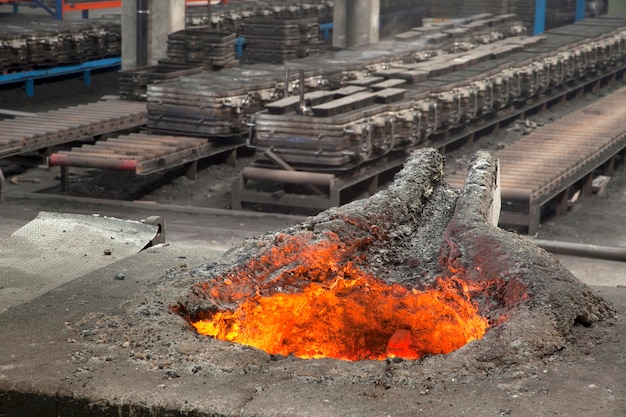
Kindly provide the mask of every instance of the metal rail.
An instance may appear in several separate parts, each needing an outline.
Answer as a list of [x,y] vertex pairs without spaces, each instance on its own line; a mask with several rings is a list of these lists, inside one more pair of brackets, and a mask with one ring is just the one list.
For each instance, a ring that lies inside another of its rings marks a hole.
[[145,103],[119,100],[108,100],[42,113],[38,113],[34,116],[25,116],[0,121],[0,157],[4,158],[73,141],[112,133],[139,127],[146,124],[147,118],[147,112]]
[[568,242],[552,241],[548,240],[532,239],[531,241],[538,246],[552,253],[571,256],[591,258],[608,260],[622,262],[626,262],[626,248],[603,246],[587,244]]
[[85,86],[91,86],[91,70],[110,68],[119,68],[121,64],[121,57],[114,57],[91,61],[75,65],[58,66],[53,68],[24,71],[0,75],[0,84],[9,84],[13,83],[24,82],[27,95],[30,97],[34,97],[35,79],[51,78],[71,74],[82,74],[83,80]]

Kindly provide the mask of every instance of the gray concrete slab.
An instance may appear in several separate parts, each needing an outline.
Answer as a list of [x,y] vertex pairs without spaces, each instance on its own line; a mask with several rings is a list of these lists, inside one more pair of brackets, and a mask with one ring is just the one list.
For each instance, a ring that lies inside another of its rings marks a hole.
[[[273,361],[268,355],[259,369],[237,369],[237,362],[259,354],[253,349],[221,343],[233,367],[211,370],[209,360],[203,370],[188,369],[185,373],[169,373],[165,357],[162,366],[147,367],[136,356],[141,347],[127,345],[124,339],[104,341],[89,336],[80,326],[96,317],[116,317],[126,309],[135,295],[147,291],[158,291],[154,284],[166,270],[211,262],[220,256],[219,252],[178,243],[145,251],[68,283],[36,299],[0,314],[0,415],[76,416],[177,415],[234,416],[449,416],[452,409],[458,415],[518,415],[617,416],[626,412],[626,363],[622,348],[626,340],[626,322],[621,318],[606,328],[602,326],[592,329],[599,341],[596,345],[588,345],[585,360],[573,360],[566,353],[533,365],[521,363],[516,370],[482,380],[461,373],[450,375],[446,383],[412,385],[387,387],[382,382],[389,363],[375,361],[359,363],[330,360],[312,361],[307,375],[292,374],[291,365],[300,359],[289,358]],[[207,347],[206,353],[186,341],[184,334],[191,332],[177,316],[167,317],[155,316],[155,325],[172,327],[162,344],[175,344],[178,354],[201,356],[215,353]],[[626,312],[626,288],[595,287],[620,310]],[[353,381],[336,380],[332,377],[347,369],[353,373]],[[114,275],[123,268],[127,277],[124,281],[113,280]],[[379,382],[361,379],[366,375],[379,375]]]
[[[174,289],[189,289],[188,283],[168,278],[168,271],[189,270],[202,275],[202,266],[218,260],[223,250],[201,243],[204,223],[234,231],[239,221],[249,230],[277,230],[279,221],[265,223],[266,217],[230,218],[230,226],[220,217],[206,217],[188,213],[172,223],[181,225],[177,237],[167,246],[149,249],[64,284],[39,297],[0,313],[0,416],[38,415],[43,416],[183,416],[390,416],[511,415],[614,416],[626,414],[626,361],[623,348],[626,344],[626,289],[620,285],[621,263],[603,263],[603,274],[596,260],[562,258],[562,262],[615,306],[619,317],[589,327],[575,326],[571,343],[564,344],[562,351],[538,361],[504,364],[495,362],[490,375],[475,375],[462,369],[440,375],[437,363],[426,358],[418,363],[417,368],[385,361],[346,362],[327,359],[305,361],[292,357],[276,358],[254,349],[200,337],[176,314],[166,313],[167,305],[162,305],[160,311],[151,311],[145,300],[158,297],[175,304]],[[151,326],[139,329],[127,319],[140,312],[153,319]],[[406,383],[389,385],[385,382],[390,373]],[[131,215],[142,208],[130,205],[117,208]],[[3,206],[0,213],[13,214],[17,207]],[[125,271],[125,280],[113,279],[119,271]],[[184,365],[172,368],[172,362]],[[419,368],[419,375],[409,372]]]
[[84,274],[120,260],[138,252],[148,245],[157,235],[158,227],[137,221],[131,221],[102,216],[59,213],[40,212],[37,217],[13,233],[6,239],[0,241],[0,312],[20,303],[30,300],[64,283],[83,276]]

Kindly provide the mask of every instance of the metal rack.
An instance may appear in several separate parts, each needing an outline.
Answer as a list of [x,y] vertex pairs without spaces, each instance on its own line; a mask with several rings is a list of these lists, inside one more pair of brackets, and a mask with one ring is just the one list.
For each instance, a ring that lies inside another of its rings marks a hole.
[[121,57],[113,57],[97,60],[84,62],[80,64],[54,67],[53,68],[24,71],[0,75],[0,84],[9,84],[21,82],[25,82],[25,89],[28,96],[30,97],[34,96],[34,79],[50,78],[65,75],[82,73],[83,82],[87,86],[91,86],[91,71],[94,70],[108,68],[119,68],[121,64]]

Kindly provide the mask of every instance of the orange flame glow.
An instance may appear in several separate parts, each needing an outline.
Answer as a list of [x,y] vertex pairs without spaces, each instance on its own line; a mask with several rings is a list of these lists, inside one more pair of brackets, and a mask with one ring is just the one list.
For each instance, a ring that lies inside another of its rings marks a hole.
[[293,355],[302,358],[316,358],[327,357],[347,360],[382,359],[393,357],[416,359],[429,354],[443,354],[451,352],[471,341],[482,338],[488,326],[487,320],[479,315],[477,308],[470,298],[470,290],[465,282],[457,276],[437,279],[436,288],[420,291],[397,284],[388,284],[361,270],[354,262],[363,261],[355,247],[340,243],[336,236],[329,235],[329,240],[308,245],[293,237],[283,237],[280,245],[219,281],[198,284],[209,298],[224,300],[234,307],[211,313],[190,322],[200,334],[258,348],[272,354]]
[[273,354],[292,355],[302,358],[315,358],[328,357],[347,360],[382,359],[395,356],[410,359],[416,359],[428,354],[448,353],[461,347],[470,341],[481,338],[487,327],[487,321],[478,315],[476,309],[464,294],[457,289],[459,281],[455,279],[449,282],[440,281],[442,290],[412,291],[396,284],[390,285],[367,276],[352,280],[336,279],[329,285],[311,284],[300,293],[286,294],[275,294],[270,297],[255,296],[247,300],[233,311],[217,312],[210,320],[202,320],[192,323],[199,333],[245,345],[253,346]]

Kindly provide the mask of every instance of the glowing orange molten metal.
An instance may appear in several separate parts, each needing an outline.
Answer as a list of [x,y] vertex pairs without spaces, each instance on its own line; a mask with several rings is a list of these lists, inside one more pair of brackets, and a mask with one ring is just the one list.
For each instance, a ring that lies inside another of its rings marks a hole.
[[[457,276],[438,279],[436,289],[420,291],[395,284],[390,285],[360,270],[351,260],[358,259],[356,246],[343,244],[331,236],[328,242],[308,245],[290,237],[264,257],[257,259],[220,281],[205,285],[204,290],[212,297],[224,297],[237,307],[214,312],[200,320],[190,321],[199,333],[220,339],[256,347],[272,354],[293,355],[302,358],[317,358],[326,357],[349,360],[380,359],[391,357],[416,359],[428,354],[445,354],[483,336],[488,326],[487,320],[478,314],[477,308],[471,300],[467,284]],[[262,289],[259,283],[266,283]]]

